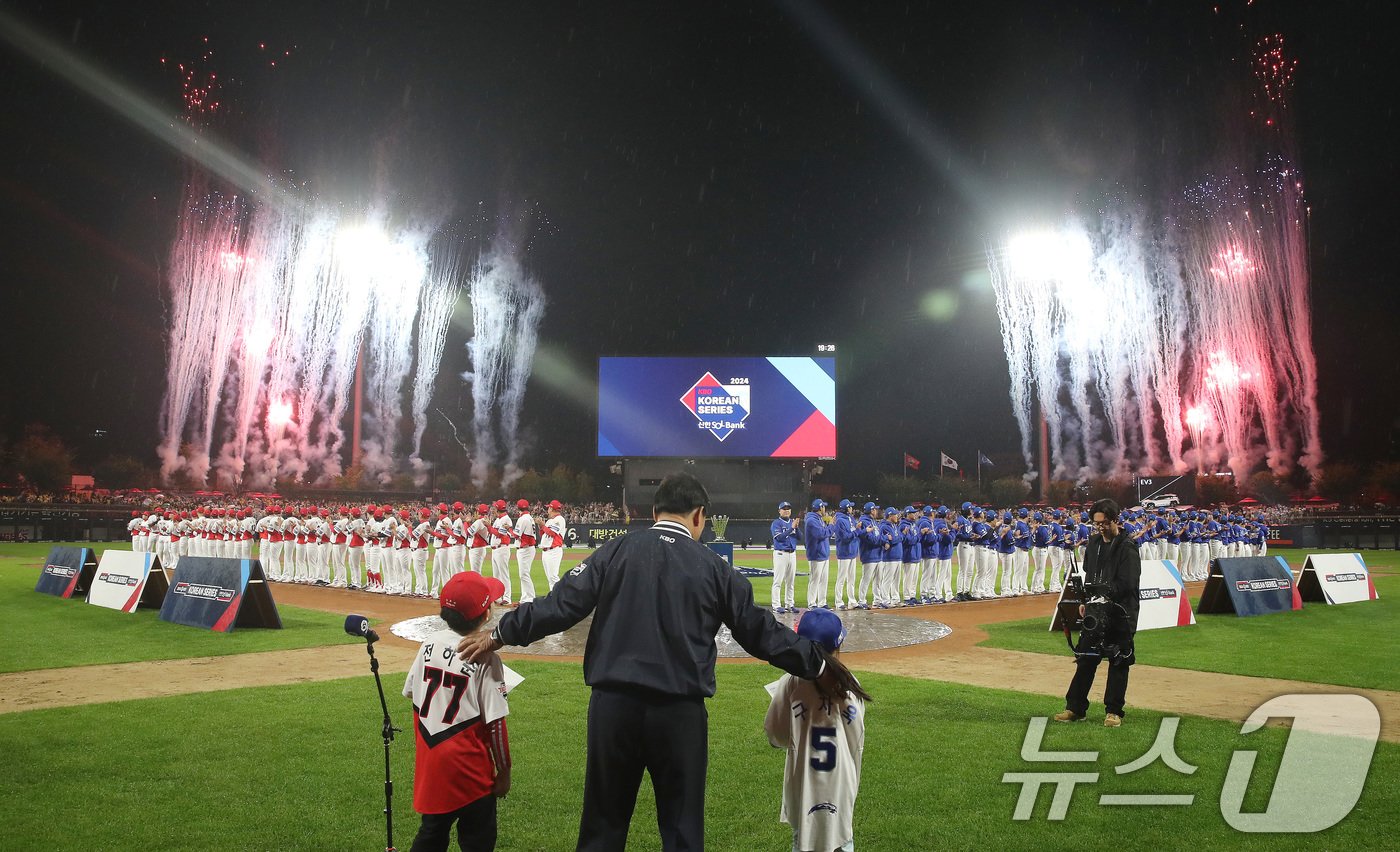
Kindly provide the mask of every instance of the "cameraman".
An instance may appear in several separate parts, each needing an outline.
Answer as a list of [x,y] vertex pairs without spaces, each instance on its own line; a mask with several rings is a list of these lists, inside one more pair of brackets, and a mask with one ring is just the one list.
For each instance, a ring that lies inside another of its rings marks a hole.
[[1086,620],[1076,650],[1077,669],[1066,695],[1066,709],[1053,717],[1057,722],[1085,720],[1089,705],[1088,695],[1101,660],[1109,659],[1108,679],[1104,697],[1106,713],[1104,727],[1121,726],[1130,666],[1135,662],[1133,643],[1139,609],[1139,588],[1141,568],[1138,546],[1119,524],[1119,508],[1113,500],[1102,499],[1091,507],[1091,518],[1095,534],[1086,545],[1083,568],[1085,592],[1079,614],[1097,616],[1103,628],[1092,630],[1094,619]]

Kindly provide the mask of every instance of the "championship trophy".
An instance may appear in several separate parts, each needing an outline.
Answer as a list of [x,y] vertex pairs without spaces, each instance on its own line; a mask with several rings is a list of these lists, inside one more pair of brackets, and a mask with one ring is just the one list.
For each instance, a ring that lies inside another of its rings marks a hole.
[[729,515],[713,515],[710,520],[717,541],[725,541],[725,533],[730,520]]

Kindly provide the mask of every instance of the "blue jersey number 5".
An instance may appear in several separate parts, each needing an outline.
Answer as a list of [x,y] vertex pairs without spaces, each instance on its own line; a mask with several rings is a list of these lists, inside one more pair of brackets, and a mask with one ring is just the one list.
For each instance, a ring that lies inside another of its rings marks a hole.
[[836,744],[832,741],[837,731],[832,727],[813,727],[811,731],[811,748],[820,754],[810,759],[810,764],[813,769],[819,771],[830,771],[835,768],[836,760]]

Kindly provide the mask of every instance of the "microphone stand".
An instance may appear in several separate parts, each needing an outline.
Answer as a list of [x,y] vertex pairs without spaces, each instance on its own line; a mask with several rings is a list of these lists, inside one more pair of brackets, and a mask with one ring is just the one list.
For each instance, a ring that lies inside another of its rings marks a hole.
[[373,631],[369,631],[366,637],[366,649],[370,659],[370,669],[374,676],[383,714],[382,734],[384,748],[385,790],[386,843],[385,852],[397,852],[393,842],[392,813],[392,805],[393,785],[390,768],[390,745],[394,739],[394,733],[402,730],[393,726],[387,704],[379,673],[379,663],[374,653],[374,643],[379,638]]

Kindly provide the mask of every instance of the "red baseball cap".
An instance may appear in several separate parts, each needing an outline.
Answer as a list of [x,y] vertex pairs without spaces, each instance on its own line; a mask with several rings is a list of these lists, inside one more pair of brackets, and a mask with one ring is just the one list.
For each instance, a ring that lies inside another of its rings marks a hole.
[[419,512],[420,517],[425,518],[429,518],[431,515],[431,509],[427,508],[422,508]]
[[319,511],[320,516],[325,517],[329,516],[330,512],[327,508],[321,508]]
[[455,511],[464,511],[466,507],[462,502],[458,501],[453,503],[452,508]]
[[485,514],[490,511],[490,507],[486,504],[479,504],[477,507],[477,512],[480,514]]
[[401,509],[398,513],[399,517],[406,519],[410,518],[410,513],[408,509]]
[[562,509],[563,505],[560,501],[556,500],[551,500],[547,507],[554,509]]
[[471,571],[464,571],[452,576],[443,587],[440,597],[440,603],[443,608],[453,609],[469,620],[474,620],[489,610],[491,604],[496,598],[486,578]]
[[528,509],[530,505],[529,501],[525,499],[521,499],[517,501],[517,508],[522,509]]
[[359,518],[361,514],[361,510],[357,507],[351,507],[349,514],[353,517]]
[[[450,510],[446,503],[438,503],[437,509],[442,512],[446,512]],[[455,505],[462,505],[459,503]]]
[[499,499],[495,501],[494,506],[498,511],[506,510],[507,504],[504,499]]

